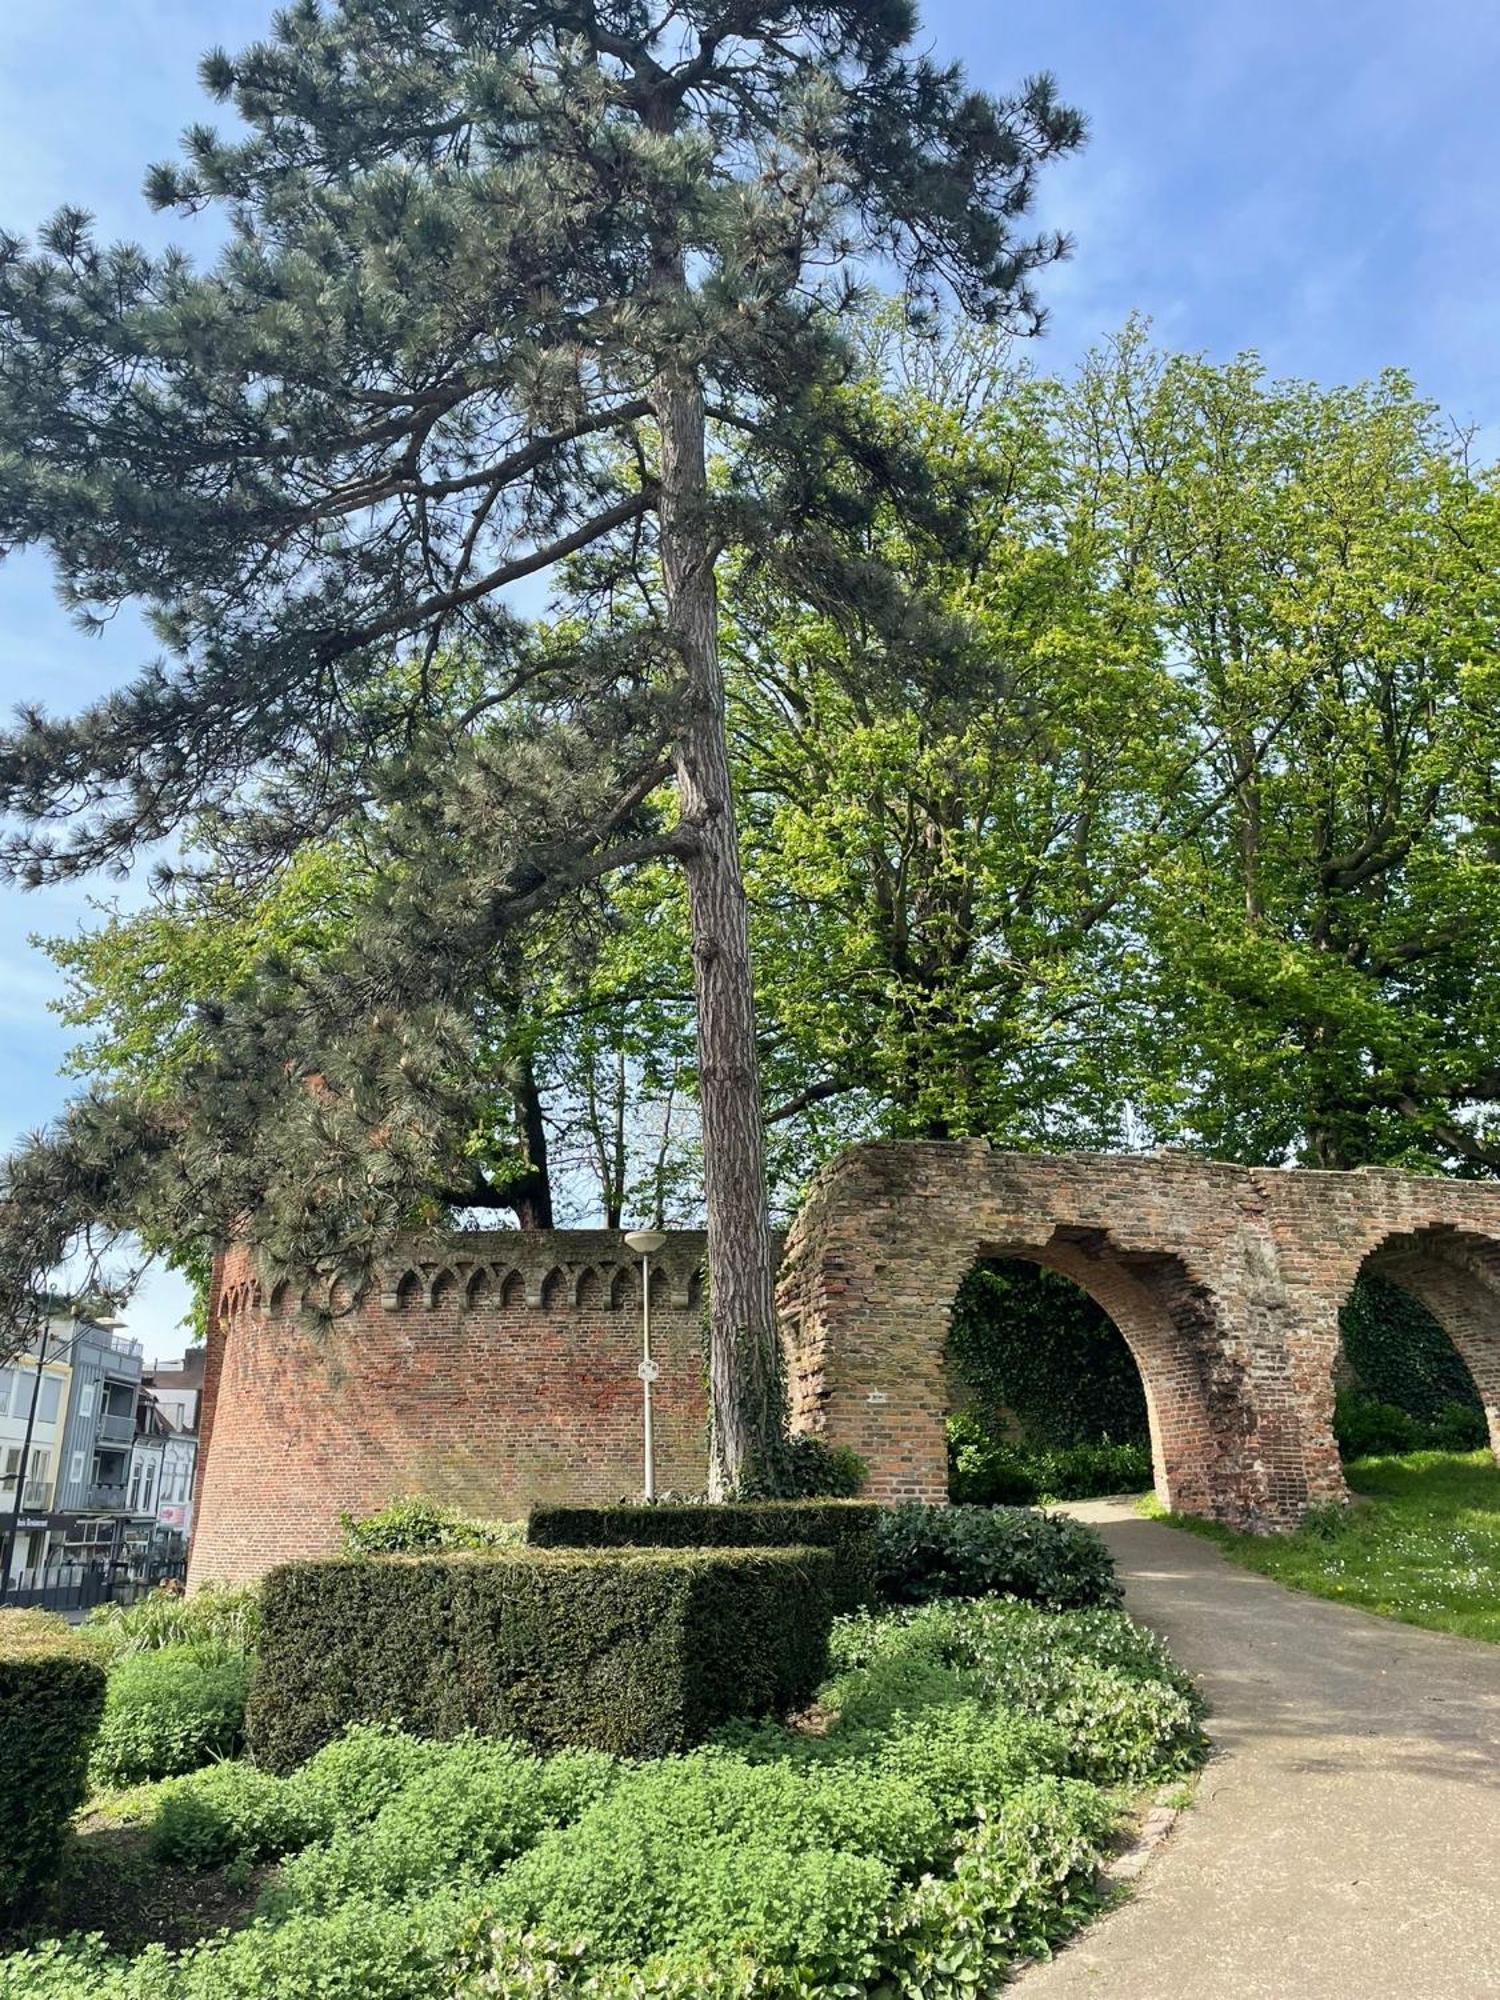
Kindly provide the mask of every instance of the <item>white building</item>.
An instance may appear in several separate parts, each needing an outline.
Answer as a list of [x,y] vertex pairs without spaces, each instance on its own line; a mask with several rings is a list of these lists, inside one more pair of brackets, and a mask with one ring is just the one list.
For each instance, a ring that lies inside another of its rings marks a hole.
[[[28,1588],[40,1582],[46,1554],[50,1514],[53,1508],[70,1399],[72,1370],[66,1361],[49,1358],[39,1367],[35,1349],[0,1367],[0,1540],[15,1526],[9,1577],[11,1588]],[[20,1480],[23,1449],[27,1460],[24,1491]],[[29,1420],[31,1446],[25,1448]]]
[[154,1562],[174,1562],[185,1557],[192,1516],[192,1498],[198,1446],[196,1431],[183,1425],[181,1416],[196,1417],[196,1396],[189,1411],[180,1395],[146,1386],[141,1389],[130,1471],[128,1544],[134,1570]]

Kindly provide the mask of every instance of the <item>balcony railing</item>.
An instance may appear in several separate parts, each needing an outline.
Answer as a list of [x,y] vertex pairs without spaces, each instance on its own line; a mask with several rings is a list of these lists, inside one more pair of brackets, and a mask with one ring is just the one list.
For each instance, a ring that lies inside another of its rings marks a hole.
[[88,1487],[85,1504],[87,1508],[105,1511],[124,1511],[127,1504],[128,1490],[125,1481],[117,1483],[95,1482]]
[[143,1360],[143,1346],[140,1340],[116,1333],[110,1335],[110,1348],[119,1355],[137,1360]]
[[102,1443],[129,1444],[133,1439],[135,1434],[135,1419],[133,1411],[113,1411],[106,1408],[99,1417],[98,1430],[98,1440]]

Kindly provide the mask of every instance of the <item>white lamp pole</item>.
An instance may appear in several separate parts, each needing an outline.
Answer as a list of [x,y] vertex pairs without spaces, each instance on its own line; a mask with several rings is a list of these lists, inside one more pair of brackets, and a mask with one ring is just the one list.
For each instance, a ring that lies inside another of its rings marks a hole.
[[650,1257],[662,1248],[668,1240],[665,1232],[654,1230],[627,1232],[623,1241],[641,1257],[643,1290],[642,1357],[637,1371],[642,1383],[643,1398],[644,1496],[649,1505],[656,1500],[655,1482],[653,1411],[653,1384],[660,1372],[651,1350],[650,1290]]

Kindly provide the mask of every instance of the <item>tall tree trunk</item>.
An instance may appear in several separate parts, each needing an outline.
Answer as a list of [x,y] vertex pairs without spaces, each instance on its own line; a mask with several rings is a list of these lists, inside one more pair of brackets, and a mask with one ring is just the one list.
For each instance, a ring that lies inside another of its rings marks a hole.
[[717,1498],[735,1486],[759,1450],[781,1434],[784,1404],[772,1285],[771,1248],[746,907],[727,752],[713,548],[708,530],[704,407],[698,384],[686,371],[668,370],[657,380],[653,400],[661,438],[660,525],[669,628],[685,669],[689,703],[674,760],[681,819],[697,838],[685,861],[696,994],[696,1028],[708,1238],[712,1444],[709,1488]]
[[520,1058],[512,1085],[512,1096],[527,1155],[527,1171],[506,1186],[506,1199],[522,1229],[552,1229],[553,1217],[546,1129],[541,1098],[530,1055]]

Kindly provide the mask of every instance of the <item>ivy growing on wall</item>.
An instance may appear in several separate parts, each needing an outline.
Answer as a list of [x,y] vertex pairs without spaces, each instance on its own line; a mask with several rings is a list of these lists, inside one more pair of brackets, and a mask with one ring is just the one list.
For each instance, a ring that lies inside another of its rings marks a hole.
[[[993,1438],[1014,1437],[1038,1448],[1064,1448],[1080,1444],[1145,1442],[1148,1434],[1144,1392],[1135,1362],[1114,1323],[1081,1288],[1059,1275],[1020,1260],[995,1260],[974,1266],[956,1297],[948,1344],[954,1403]],[[1439,1324],[1415,1300],[1387,1282],[1371,1277],[1358,1281],[1340,1317],[1346,1357],[1366,1395],[1420,1420],[1436,1419],[1456,1403],[1477,1412],[1481,1404],[1466,1366]]]
[[1364,1390],[1379,1401],[1393,1405],[1416,1418],[1434,1418],[1455,1402],[1478,1412],[1482,1406],[1466,1366],[1437,1321],[1420,1304],[1398,1288],[1374,1276],[1359,1279],[1339,1318],[1346,1359]]
[[992,1260],[973,1267],[955,1300],[948,1345],[955,1405],[968,1405],[992,1434],[1018,1433],[1035,1446],[1060,1447],[1099,1442],[1128,1443],[1145,1441],[1148,1430],[1144,1391],[1133,1357],[1112,1321],[1079,1286],[1059,1275],[1021,1260]]

